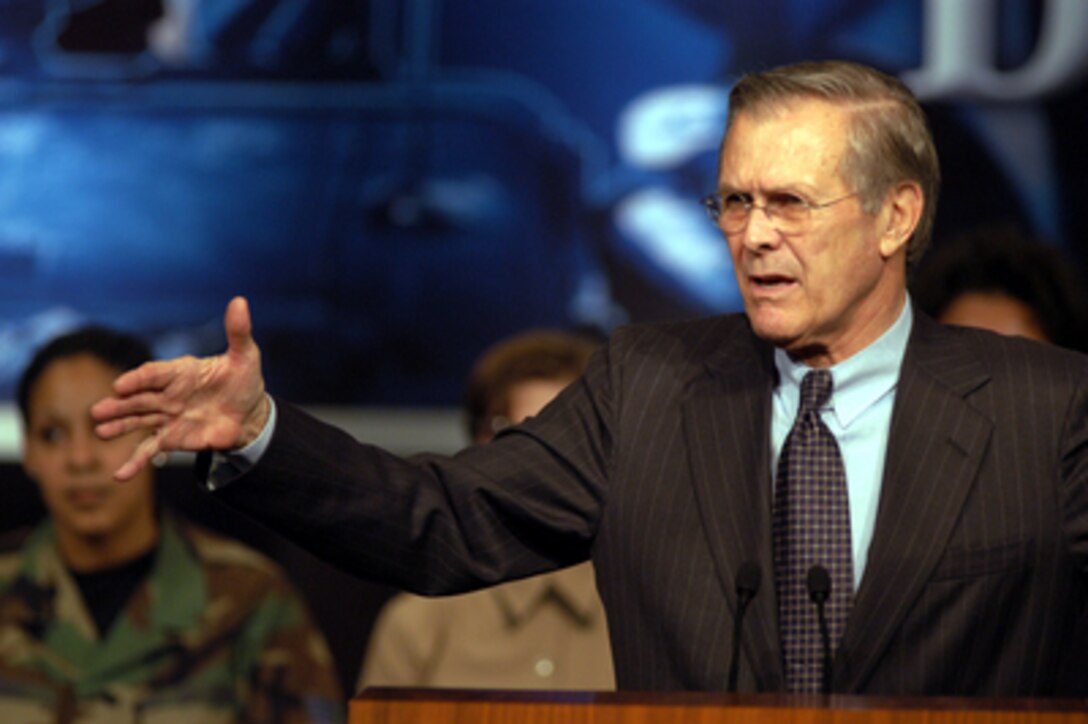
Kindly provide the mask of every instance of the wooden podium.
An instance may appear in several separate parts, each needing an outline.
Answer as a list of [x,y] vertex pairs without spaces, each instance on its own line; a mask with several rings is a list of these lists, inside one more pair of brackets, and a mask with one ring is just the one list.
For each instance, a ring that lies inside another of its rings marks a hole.
[[633,693],[469,691],[430,689],[374,689],[365,690],[349,704],[349,724],[674,724],[930,724],[1088,724],[1088,700],[896,698],[842,696],[756,695],[735,695],[700,693]]

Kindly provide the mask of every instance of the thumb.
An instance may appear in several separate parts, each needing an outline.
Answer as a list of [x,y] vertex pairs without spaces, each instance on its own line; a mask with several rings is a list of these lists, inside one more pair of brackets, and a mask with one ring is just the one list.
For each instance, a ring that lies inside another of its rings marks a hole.
[[232,299],[228,305],[224,319],[224,325],[228,343],[228,353],[241,354],[248,352],[254,344],[252,337],[252,324],[247,300],[243,297],[237,296]]

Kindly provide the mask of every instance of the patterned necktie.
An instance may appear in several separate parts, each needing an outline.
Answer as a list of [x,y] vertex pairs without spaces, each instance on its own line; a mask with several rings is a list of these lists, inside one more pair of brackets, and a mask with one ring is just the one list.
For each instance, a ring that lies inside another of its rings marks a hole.
[[826,369],[808,372],[802,381],[800,407],[794,425],[785,442],[779,459],[773,506],[773,537],[776,589],[778,598],[780,631],[783,647],[787,689],[792,692],[822,692],[824,656],[816,605],[810,597],[806,581],[811,566],[821,565],[830,573],[831,591],[825,609],[833,652],[837,647],[852,605],[853,584],[851,535],[845,471],[837,440],[819,417],[819,409],[830,399],[833,378]]

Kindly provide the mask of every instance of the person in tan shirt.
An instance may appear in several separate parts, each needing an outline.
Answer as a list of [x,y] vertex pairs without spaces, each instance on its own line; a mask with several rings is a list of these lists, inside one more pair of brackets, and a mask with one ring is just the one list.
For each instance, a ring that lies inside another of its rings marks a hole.
[[[409,686],[466,688],[609,690],[616,688],[604,611],[596,590],[592,564],[585,564],[463,595],[432,599],[409,594],[398,594],[383,609],[372,632],[358,686]],[[582,372],[595,344],[564,332],[529,332],[496,344],[481,357],[470,376],[466,401],[469,432],[475,444],[485,444],[502,428],[536,414]]]

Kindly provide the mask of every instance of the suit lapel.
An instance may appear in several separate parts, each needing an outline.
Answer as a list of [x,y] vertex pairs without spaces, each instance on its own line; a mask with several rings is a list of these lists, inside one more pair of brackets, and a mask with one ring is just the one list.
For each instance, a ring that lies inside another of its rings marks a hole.
[[690,383],[683,405],[684,429],[700,513],[724,597],[736,613],[735,577],[741,564],[749,560],[756,562],[764,575],[759,592],[746,613],[744,625],[744,647],[760,689],[776,689],[782,677],[771,555],[770,526],[769,418],[774,373],[772,349],[758,341],[745,326],[730,339],[724,340],[717,353],[707,362],[706,373]]
[[991,434],[992,423],[966,402],[965,397],[990,379],[983,364],[958,336],[949,334],[924,315],[917,313],[897,389],[880,500],[866,568],[835,664],[834,688],[844,692],[861,687],[879,660],[939,560],[980,465]]

